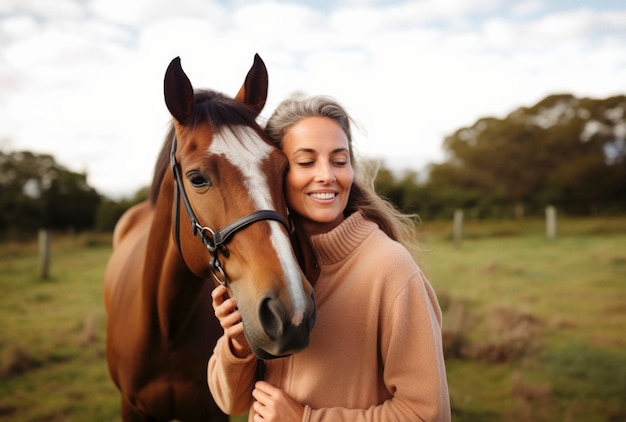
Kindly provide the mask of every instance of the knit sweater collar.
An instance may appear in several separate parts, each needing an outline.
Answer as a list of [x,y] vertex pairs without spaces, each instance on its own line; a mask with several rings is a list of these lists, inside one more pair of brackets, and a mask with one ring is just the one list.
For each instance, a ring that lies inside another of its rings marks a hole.
[[376,224],[366,219],[360,211],[356,211],[345,219],[342,223],[329,232],[317,235],[311,236],[310,241],[317,258],[320,265],[326,265],[335,263],[341,261],[356,249],[377,226]]

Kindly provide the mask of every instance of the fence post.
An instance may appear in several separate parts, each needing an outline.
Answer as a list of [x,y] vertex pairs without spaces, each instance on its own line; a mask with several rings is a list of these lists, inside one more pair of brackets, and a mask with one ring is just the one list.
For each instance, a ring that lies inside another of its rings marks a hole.
[[516,220],[523,220],[525,215],[524,206],[523,204],[516,204],[514,208],[514,215]]
[[39,248],[40,270],[40,275],[43,280],[47,280],[49,276],[49,254],[50,236],[48,230],[44,229],[39,229]]
[[459,246],[462,240],[463,222],[463,210],[458,209],[454,211],[453,226],[453,236],[454,242]]
[[553,206],[547,206],[545,210],[546,218],[546,237],[550,240],[554,240],[556,237],[557,224],[556,217],[556,208]]

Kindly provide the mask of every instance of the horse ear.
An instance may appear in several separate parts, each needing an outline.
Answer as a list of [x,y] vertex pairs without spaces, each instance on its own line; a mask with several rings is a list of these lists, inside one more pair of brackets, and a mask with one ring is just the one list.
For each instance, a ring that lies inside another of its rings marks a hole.
[[253,64],[247,75],[244,83],[235,97],[235,100],[246,104],[253,108],[257,115],[261,112],[266,102],[268,89],[268,75],[266,67],[263,61],[258,54],[255,54]]
[[166,71],[164,81],[164,95],[166,104],[168,109],[172,115],[178,122],[183,123],[192,115],[195,102],[193,88],[188,78],[181,67],[180,58],[176,57],[170,63]]

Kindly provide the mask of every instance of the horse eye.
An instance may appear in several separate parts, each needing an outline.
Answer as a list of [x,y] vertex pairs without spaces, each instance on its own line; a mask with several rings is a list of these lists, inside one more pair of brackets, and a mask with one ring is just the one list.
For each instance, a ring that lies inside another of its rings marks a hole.
[[191,172],[186,175],[188,179],[194,188],[199,188],[211,186],[211,182],[209,178],[201,173],[196,171]]

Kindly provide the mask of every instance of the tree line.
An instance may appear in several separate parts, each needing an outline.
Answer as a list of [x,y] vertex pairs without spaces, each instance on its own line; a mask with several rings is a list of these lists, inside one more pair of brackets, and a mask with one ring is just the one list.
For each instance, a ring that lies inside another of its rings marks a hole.
[[385,170],[380,173],[377,182],[378,191],[388,196],[403,209],[428,218],[450,217],[456,208],[470,209],[475,217],[483,218],[542,213],[547,204],[555,206],[563,213],[574,215],[594,215],[626,212],[626,96],[618,96],[602,99],[579,98],[565,94],[549,96],[531,107],[521,107],[502,119],[491,117],[481,118],[470,127],[462,127],[444,140],[445,162],[430,164],[426,181],[419,184],[416,172],[407,172],[399,180]]
[[94,216],[101,199],[96,190],[88,185],[86,174],[75,173],[58,164],[51,155],[25,151],[6,153],[0,151],[0,233],[17,233],[35,231],[41,228],[60,229],[73,228],[77,230],[92,228],[94,224]]
[[[468,209],[475,218],[514,217],[542,212],[546,205],[554,205],[562,212],[573,215],[626,213],[626,96],[618,96],[602,99],[579,98],[565,94],[549,96],[533,106],[519,108],[504,118],[485,117],[478,120],[470,127],[463,127],[444,139],[443,146],[446,156],[443,162],[429,164],[426,178],[411,170],[398,175],[381,163],[375,182],[377,191],[388,198],[406,213],[418,214],[422,219],[450,218],[456,208]],[[46,228],[58,230],[111,230],[117,220],[128,207],[146,198],[147,188],[140,189],[133,198],[116,201],[101,195],[87,183],[87,174],[73,172],[56,162],[52,156],[25,151],[15,152],[0,152],[0,234],[18,233]]]

